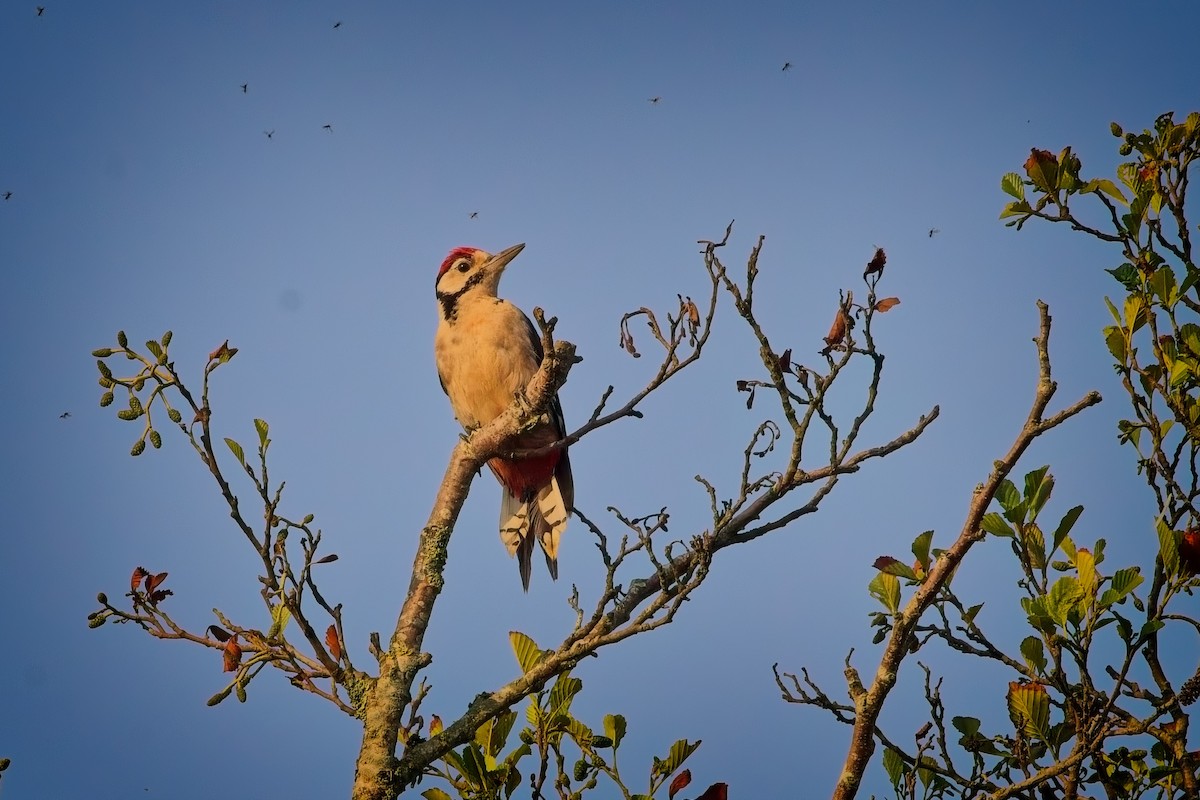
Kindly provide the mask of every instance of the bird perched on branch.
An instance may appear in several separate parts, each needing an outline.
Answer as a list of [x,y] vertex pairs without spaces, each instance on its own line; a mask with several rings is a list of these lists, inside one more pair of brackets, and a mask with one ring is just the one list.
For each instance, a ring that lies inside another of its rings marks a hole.
[[[539,368],[544,354],[540,335],[528,317],[512,303],[497,297],[499,281],[506,267],[525,246],[520,243],[494,255],[474,248],[460,247],[452,250],[439,267],[436,283],[439,319],[435,340],[435,358],[440,381],[458,421],[471,431],[493,420],[510,406]],[[522,458],[493,457],[487,464],[502,486],[500,536],[510,555],[517,555],[523,588],[528,592],[534,543],[541,545],[551,577],[557,580],[557,551],[573,502],[573,481],[566,447],[535,456]],[[564,438],[566,430],[560,402],[556,395],[545,418],[518,437],[513,450],[536,450]]]

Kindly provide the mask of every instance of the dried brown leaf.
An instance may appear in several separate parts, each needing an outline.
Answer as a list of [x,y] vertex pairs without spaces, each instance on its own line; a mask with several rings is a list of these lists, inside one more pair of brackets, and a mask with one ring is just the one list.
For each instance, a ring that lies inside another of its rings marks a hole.
[[236,634],[225,643],[223,650],[223,672],[230,672],[236,671],[240,664],[242,653]]
[[144,587],[147,593],[152,593],[164,582],[168,575],[167,571],[153,575],[147,575],[144,580]]
[[847,325],[848,321],[847,316],[843,308],[839,307],[829,333],[824,339],[827,345],[832,346],[839,344],[843,341],[847,330]]
[[342,650],[335,626],[331,624],[327,629],[325,636],[325,641],[329,649],[331,655],[336,662],[341,660]]
[[781,372],[786,373],[791,372],[791,360],[792,350],[789,348],[784,351],[784,353],[778,357],[778,365]]
[[886,255],[883,248],[876,248],[874,256],[868,263],[864,273],[864,277],[871,274],[881,274],[886,264]]
[[131,578],[131,591],[137,591],[139,585],[143,579],[149,576],[148,572],[144,567],[138,566],[133,571]]
[[902,302],[898,297],[887,297],[876,302],[874,309],[877,312],[884,313]]

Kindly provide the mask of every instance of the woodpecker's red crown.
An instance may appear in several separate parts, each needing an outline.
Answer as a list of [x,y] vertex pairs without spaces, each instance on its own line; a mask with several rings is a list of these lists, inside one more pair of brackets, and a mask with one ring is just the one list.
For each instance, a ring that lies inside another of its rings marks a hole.
[[477,248],[466,246],[461,246],[453,249],[441,264],[436,277],[440,278],[447,271],[448,271],[454,262],[461,258],[466,257],[474,259]]

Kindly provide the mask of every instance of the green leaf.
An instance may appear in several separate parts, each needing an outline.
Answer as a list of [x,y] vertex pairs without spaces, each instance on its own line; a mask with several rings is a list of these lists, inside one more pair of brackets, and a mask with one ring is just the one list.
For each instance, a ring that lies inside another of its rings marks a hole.
[[626,719],[621,715],[613,715],[609,714],[604,716],[603,721],[603,727],[605,735],[612,740],[614,749],[618,747],[625,735],[626,729]]
[[969,623],[973,623],[980,610],[984,607],[984,603],[980,603],[969,607],[963,615],[964,620]]
[[884,556],[877,559],[874,563],[875,568],[882,572],[915,581],[917,578],[915,571],[910,567],[902,562],[890,556]]
[[1194,323],[1186,323],[1179,327],[1179,341],[1181,348],[1189,352],[1194,355],[1200,355],[1200,327]]
[[1156,531],[1159,541],[1159,555],[1162,560],[1164,569],[1168,576],[1173,576],[1177,574],[1179,569],[1179,538],[1176,533],[1167,526],[1161,517],[1156,522]]
[[995,497],[1003,509],[1005,518],[1014,522],[1022,522],[1024,518],[1023,510],[1019,517],[1014,516],[1021,506],[1021,496],[1012,481],[1006,478],[1002,480],[996,491]]
[[1172,389],[1176,389],[1188,383],[1193,375],[1193,370],[1190,364],[1184,358],[1174,362],[1170,370],[1169,384]]
[[1196,282],[1200,280],[1200,270],[1190,265],[1186,265],[1187,273],[1183,281],[1180,285],[1178,291],[1181,296],[1188,293]]
[[1028,636],[1021,642],[1020,649],[1022,654],[1030,668],[1039,674],[1043,674],[1048,663],[1045,655],[1043,643],[1040,638],[1033,636]]
[[993,512],[989,512],[982,517],[980,527],[986,532],[999,536],[1011,538],[1016,534],[1011,527],[1000,514]]
[[228,437],[225,437],[224,441],[240,464],[245,465],[245,461],[244,452],[242,446],[234,440]]
[[271,607],[272,624],[267,634],[267,639],[274,639],[282,634],[291,618],[291,613],[287,606],[282,603]]
[[503,748],[517,716],[516,712],[510,710],[493,719],[486,723],[477,730],[475,740],[483,749],[484,753],[491,758],[497,757]]
[[1044,534],[1036,523],[1026,523],[1022,530],[1021,541],[1031,566],[1038,570],[1044,570],[1047,560]]
[[913,541],[912,548],[912,552],[917,560],[925,571],[928,571],[930,560],[930,548],[933,535],[933,531],[929,530],[922,533]]
[[1126,297],[1124,305],[1123,323],[1126,329],[1131,333],[1135,332],[1146,323],[1145,307],[1144,302],[1141,296],[1136,294],[1131,294]]
[[482,788],[486,770],[485,760],[482,751],[473,743],[469,743],[463,749],[460,756],[463,769],[463,775],[475,788]]
[[1071,613],[1083,599],[1083,592],[1077,579],[1072,576],[1063,576],[1056,581],[1045,598],[1045,608],[1050,617],[1061,627],[1065,628]]
[[[1111,300],[1106,296],[1104,299],[1107,308],[1115,323],[1119,326],[1123,324],[1121,315]],[[1130,264],[1126,263],[1116,270],[1105,270],[1111,273],[1114,273],[1124,269],[1127,267],[1136,273],[1136,270]]]
[[1062,150],[1059,156],[1060,169],[1058,174],[1057,187],[1069,194],[1075,192],[1080,186],[1078,175],[1080,164],[1079,159],[1071,151],[1069,146]]
[[522,672],[527,673],[542,659],[543,654],[532,638],[518,631],[510,631],[510,641]]
[[1031,213],[1033,210],[1029,203],[1023,200],[1007,203],[1002,210],[999,219],[1003,219],[1015,216],[1021,216]]
[[1172,268],[1168,265],[1163,265],[1155,271],[1148,281],[1148,285],[1152,292],[1166,308],[1170,308],[1174,305],[1178,298],[1176,277]]
[[567,713],[574,697],[582,688],[582,681],[577,678],[570,676],[569,672],[564,672],[558,676],[549,694],[548,709],[553,713]]
[[1144,640],[1151,636],[1163,628],[1165,624],[1162,620],[1156,619],[1151,619],[1144,623],[1139,632],[1139,639]]
[[565,730],[575,741],[581,747],[588,745],[595,746],[594,741],[597,738],[592,730],[588,726],[578,719],[571,717],[567,722]]
[[1001,185],[1002,191],[1020,201],[1025,201],[1024,185],[1018,173],[1013,172],[1009,172],[1004,175],[1001,180]]
[[1021,727],[1027,736],[1045,739],[1049,731],[1049,698],[1044,686],[1037,683],[1011,686],[1008,699],[1009,713],[1015,724]]
[[1110,353],[1118,364],[1124,364],[1127,359],[1128,353],[1126,332],[1122,326],[1108,326],[1103,329],[1106,345]]
[[1100,599],[1100,605],[1105,608],[1115,604],[1124,602],[1124,599],[1144,581],[1140,568],[1136,566],[1119,570],[1111,577],[1109,587],[1105,590]]
[[1079,548],[1076,554],[1075,565],[1078,576],[1079,587],[1081,592],[1081,603],[1085,603],[1095,596],[1098,583],[1095,558],[1091,552],[1084,548]]
[[964,716],[953,716],[951,722],[953,727],[961,733],[967,736],[972,736],[979,732],[981,725],[981,721],[976,718]]
[[544,716],[541,708],[532,696],[529,703],[526,708],[526,719],[532,729],[540,729]]
[[162,356],[163,351],[157,340],[147,340],[145,344],[148,350],[154,355],[156,359]]
[[685,739],[680,739],[673,744],[666,759],[655,762],[656,771],[663,777],[667,777],[675,773],[686,760],[701,744],[701,739],[691,743]]
[[421,796],[427,800],[454,800],[451,796],[441,789],[437,788],[431,788],[422,792]]
[[1048,474],[1049,465],[1031,471],[1025,475],[1023,499],[1032,519],[1035,518],[1052,492],[1054,481],[1053,476]]
[[254,425],[258,435],[261,447],[266,447],[269,428],[268,423],[264,420],[256,418],[254,420]]
[[1077,505],[1069,510],[1060,521],[1053,535],[1053,543],[1049,556],[1053,556],[1065,540],[1084,509],[1083,505]]
[[1125,263],[1118,267],[1104,270],[1111,275],[1128,291],[1137,291],[1141,285],[1141,277],[1136,267],[1129,263]]
[[1113,615],[1117,621],[1118,634],[1124,643],[1129,647],[1132,637],[1132,627],[1130,621],[1118,614],[1114,610]]
[[902,780],[906,771],[906,765],[903,759],[896,751],[891,748],[885,748],[882,761],[885,770],[894,788],[898,791]]
[[1086,193],[1101,192],[1109,196],[1123,205],[1128,206],[1129,202],[1117,186],[1110,179],[1092,179],[1085,183],[1080,190],[1081,193]]
[[899,579],[894,575],[880,571],[868,585],[869,593],[878,600],[893,614],[899,610],[900,594],[900,586]]

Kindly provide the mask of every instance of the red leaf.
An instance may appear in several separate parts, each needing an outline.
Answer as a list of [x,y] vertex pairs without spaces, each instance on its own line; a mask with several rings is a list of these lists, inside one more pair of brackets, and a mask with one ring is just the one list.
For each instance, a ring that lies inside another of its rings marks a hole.
[[669,788],[669,800],[673,800],[674,796],[681,790],[691,783],[691,774],[689,769],[684,769],[671,781]]
[[713,784],[707,788],[703,794],[696,798],[696,800],[727,800],[727,784],[723,782]]
[[238,352],[238,348],[231,348],[227,339],[221,346],[209,354],[209,361],[217,360],[223,362],[227,362]]
[[874,307],[875,311],[882,313],[886,312],[900,303],[900,299],[897,297],[888,297],[877,301]]
[[162,582],[167,578],[168,574],[166,571],[155,575],[146,575],[144,585],[147,593],[153,593]]
[[881,571],[885,571],[890,566],[901,563],[896,558],[888,556],[879,556],[873,563],[874,568]]
[[1186,572],[1193,575],[1200,573],[1200,528],[1193,528],[1185,531],[1182,536],[1179,545],[1179,556],[1181,564]]
[[223,672],[230,672],[236,671],[241,662],[242,651],[238,643],[236,633],[226,643],[223,649]]
[[886,255],[883,248],[877,248],[873,257],[868,263],[864,273],[864,277],[871,274],[878,273],[882,273],[886,263]]
[[1057,158],[1049,151],[1031,148],[1031,154],[1024,165],[1028,176],[1038,189],[1045,192],[1053,192],[1057,186],[1058,166]]
[[169,596],[173,595],[172,590],[157,590],[149,594],[149,600],[151,604],[157,604]]
[[331,624],[327,629],[325,637],[325,641],[329,648],[331,654],[335,661],[340,661],[342,653],[341,646],[335,626]]
[[149,576],[148,570],[138,565],[133,571],[131,579],[131,591],[137,591],[139,585],[143,579]]

